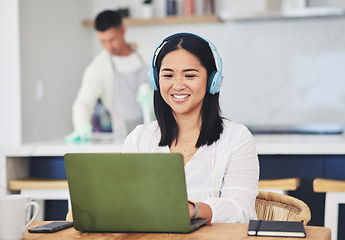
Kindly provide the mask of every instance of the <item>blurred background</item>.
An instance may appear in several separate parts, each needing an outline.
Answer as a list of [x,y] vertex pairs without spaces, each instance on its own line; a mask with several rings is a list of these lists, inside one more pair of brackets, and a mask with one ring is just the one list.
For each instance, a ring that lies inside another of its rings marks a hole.
[[[250,126],[254,130],[260,128],[271,130],[275,128],[301,126],[316,126],[320,131],[335,130],[342,130],[345,120],[345,22],[344,14],[345,2],[341,0],[221,0],[213,1],[214,7],[211,21],[189,22],[183,9],[183,0],[176,0],[176,17],[182,16],[180,22],[160,22],[167,16],[167,1],[152,0],[150,13],[144,12],[145,4],[140,0],[5,0],[0,2],[0,82],[1,130],[0,145],[15,145],[27,142],[60,139],[72,131],[71,108],[81,83],[83,71],[95,55],[102,49],[92,25],[92,20],[101,10],[121,8],[132,19],[142,19],[146,24],[135,23],[127,24],[127,40],[151,46],[152,52],[161,39],[175,32],[190,31],[201,35],[215,44],[223,60],[223,71],[224,79],[221,91],[221,109],[227,118]],[[203,8],[205,1],[195,0],[193,15],[207,19]],[[83,24],[85,20],[91,21],[91,25]]]

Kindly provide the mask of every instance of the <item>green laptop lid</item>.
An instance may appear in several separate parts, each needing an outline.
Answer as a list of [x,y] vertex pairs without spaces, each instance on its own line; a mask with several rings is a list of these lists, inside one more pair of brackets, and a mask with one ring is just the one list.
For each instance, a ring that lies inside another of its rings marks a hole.
[[91,232],[190,232],[191,230],[188,208],[183,159],[182,154],[168,153],[71,153],[65,155],[65,165],[71,200],[75,228],[80,231]]

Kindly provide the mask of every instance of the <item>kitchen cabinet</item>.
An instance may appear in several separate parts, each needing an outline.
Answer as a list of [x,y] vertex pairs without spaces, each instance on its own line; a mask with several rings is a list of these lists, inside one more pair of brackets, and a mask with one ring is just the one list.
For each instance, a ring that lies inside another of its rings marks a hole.
[[345,180],[345,156],[343,155],[326,155],[325,158],[324,177],[325,178],[329,178],[339,180]]
[[317,177],[324,177],[324,155],[259,155],[260,167],[260,179],[290,178],[295,177],[300,177],[300,187],[295,191],[289,193],[289,194],[302,200],[308,205],[312,213],[312,218],[309,225],[323,226],[324,210],[324,202],[325,198],[324,194],[314,193],[313,188],[313,180]]
[[[294,155],[259,155],[260,167],[260,178],[265,179],[284,178],[299,177],[301,181],[300,186],[296,191],[289,192],[288,194],[304,201],[309,207],[311,209],[312,217],[308,225],[319,226],[323,226],[324,222],[324,213],[325,193],[315,193],[313,190],[313,181],[316,177],[325,178],[345,180],[345,155],[302,155],[298,154]],[[339,207],[339,226],[345,226],[345,205]],[[339,236],[345,236],[345,229],[339,227]]]
[[[63,140],[57,141],[53,141],[30,143],[17,147],[12,147],[0,148],[0,196],[10,193],[8,189],[8,182],[13,179],[32,178],[65,179],[64,163],[63,154],[76,152],[80,153],[97,152],[121,152],[122,148],[122,144],[114,143],[107,133],[103,136],[97,136],[92,142],[76,144],[65,144]],[[67,212],[67,201],[63,200],[48,200],[45,205],[45,214],[46,220],[64,220]]]

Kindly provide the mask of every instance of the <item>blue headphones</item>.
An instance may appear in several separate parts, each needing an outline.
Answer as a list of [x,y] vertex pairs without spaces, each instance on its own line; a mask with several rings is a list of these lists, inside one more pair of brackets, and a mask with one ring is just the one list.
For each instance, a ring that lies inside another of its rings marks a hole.
[[155,64],[156,58],[159,52],[166,42],[172,38],[176,36],[183,35],[192,35],[208,43],[208,44],[213,52],[215,53],[217,61],[217,68],[218,70],[212,72],[208,80],[207,87],[208,94],[209,93],[213,95],[219,92],[223,80],[222,71],[222,61],[220,56],[216,48],[212,43],[198,35],[191,33],[187,33],[181,32],[183,33],[179,33],[173,34],[167,37],[161,41],[155,50],[152,56],[151,55],[150,68],[148,73],[148,77],[150,85],[153,90],[158,91],[159,79],[157,69],[155,68]]

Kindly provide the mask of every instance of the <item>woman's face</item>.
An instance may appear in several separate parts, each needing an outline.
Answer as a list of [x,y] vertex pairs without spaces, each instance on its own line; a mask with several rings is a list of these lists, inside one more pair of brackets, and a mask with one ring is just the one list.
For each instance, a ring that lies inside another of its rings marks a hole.
[[179,49],[167,54],[162,61],[159,76],[160,93],[165,101],[173,110],[175,115],[186,114],[196,114],[200,115],[200,112],[205,94],[206,94],[207,76],[206,68],[202,66],[198,58],[194,55],[183,49]]

